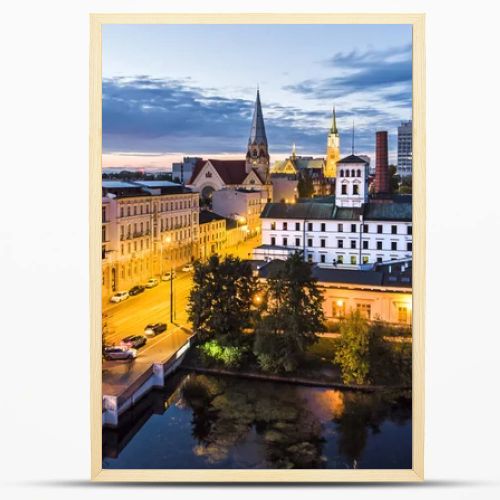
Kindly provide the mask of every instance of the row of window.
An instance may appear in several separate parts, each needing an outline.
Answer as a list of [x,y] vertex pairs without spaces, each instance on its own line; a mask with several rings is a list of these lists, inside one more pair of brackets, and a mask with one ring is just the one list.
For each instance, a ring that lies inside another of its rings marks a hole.
[[[332,316],[340,319],[346,317],[346,305],[344,300],[338,299],[332,301]],[[397,322],[406,324],[409,323],[411,319],[411,315],[409,306],[403,305],[397,305]],[[367,303],[355,303],[355,309],[360,312],[361,316],[369,320],[373,319],[372,316],[372,309],[371,304]]]
[[[159,207],[159,212],[163,212],[177,210],[181,210],[191,208],[191,206],[196,207],[197,205],[196,200],[191,201],[191,199],[186,200],[163,202],[158,203],[158,205],[154,204]],[[120,207],[120,217],[135,215],[149,214],[149,203],[142,203],[140,204],[128,205]],[[105,220],[104,217],[104,212],[103,215],[103,220]]]
[[[353,184],[352,187],[352,195],[359,195],[359,185],[357,184]],[[341,187],[341,194],[344,195],[348,195],[348,185],[346,184],[342,184]]]
[[[384,234],[384,224],[377,224],[375,231],[371,231],[372,225],[366,223],[361,225],[363,233],[368,233],[373,232],[379,234]],[[348,229],[349,224],[337,223],[337,232],[344,232],[344,229]],[[350,226],[350,233],[357,233],[360,229],[360,225],[353,223]],[[398,234],[398,225],[394,224],[390,226],[390,234]],[[307,222],[307,231],[314,232],[314,224],[311,222]],[[319,223],[319,231],[326,232],[326,223]],[[289,230],[289,222],[282,222],[282,230]],[[406,235],[412,235],[412,226],[408,225],[406,228]],[[301,231],[301,222],[295,222],[295,231]],[[269,228],[272,230],[277,230],[277,224],[274,220]],[[292,224],[290,224],[290,229],[291,231]]]
[[[398,251],[398,241],[391,241],[390,250],[393,251]],[[362,240],[362,248],[365,250],[370,250],[368,240]],[[344,240],[338,238],[337,243],[337,248],[348,248],[344,246]],[[383,241],[377,241],[375,250],[384,250],[383,245]],[[357,249],[357,240],[350,240],[350,249]],[[307,247],[312,248],[314,247],[312,238],[307,238]],[[301,247],[301,238],[295,238],[295,247]],[[412,242],[406,242],[406,251],[412,251]],[[320,248],[326,248],[326,240],[321,238],[320,243]],[[288,238],[284,237],[282,240],[282,246],[288,246]],[[276,237],[271,237],[271,245],[276,247]]]
[[358,170],[353,169],[349,170],[350,169],[343,170],[345,169],[341,169],[339,172],[339,177],[360,177],[362,176],[362,172],[361,169],[356,169]]

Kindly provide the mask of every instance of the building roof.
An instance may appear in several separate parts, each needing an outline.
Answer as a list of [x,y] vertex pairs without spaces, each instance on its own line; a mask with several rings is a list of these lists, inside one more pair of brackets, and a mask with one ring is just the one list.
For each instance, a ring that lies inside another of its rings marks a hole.
[[313,275],[320,283],[333,283],[370,286],[379,286],[403,288],[407,289],[412,287],[412,258],[406,258],[395,261],[388,261],[373,264],[371,268],[366,270],[354,269],[344,269],[328,268],[317,266],[313,267]]
[[[204,165],[209,161],[223,181],[227,185],[238,185],[243,183],[248,174],[246,170],[246,160],[222,160],[210,159],[202,162],[197,162],[194,169],[188,184],[192,184],[200,173]],[[256,169],[252,169],[263,183],[264,181],[262,177]]]
[[261,218],[299,219],[330,219],[333,209],[333,204],[316,203],[297,203],[293,204],[281,203],[267,203],[264,208],[261,214]]
[[192,193],[192,190],[186,188],[180,184],[178,184],[168,181],[126,181],[106,180],[105,178],[102,182],[102,195],[112,194],[119,198],[157,195],[172,194],[185,194]]
[[337,164],[370,164],[365,159],[359,156],[352,154],[338,161]]
[[201,210],[199,216],[199,224],[204,224],[216,221],[219,221],[226,220],[226,218],[220,215],[210,211],[206,210]]
[[337,207],[334,202],[312,200],[305,202],[292,204],[282,203],[267,203],[264,208],[261,214],[261,218],[278,219],[326,220],[346,220],[359,221],[359,217],[362,215],[364,221],[395,221],[412,222],[412,205],[411,200],[404,199],[386,203],[376,203],[370,202],[366,203],[361,207]]
[[257,89],[257,93],[254,111],[252,123],[249,140],[249,144],[267,144],[267,140],[263,116],[260,99],[260,93]]

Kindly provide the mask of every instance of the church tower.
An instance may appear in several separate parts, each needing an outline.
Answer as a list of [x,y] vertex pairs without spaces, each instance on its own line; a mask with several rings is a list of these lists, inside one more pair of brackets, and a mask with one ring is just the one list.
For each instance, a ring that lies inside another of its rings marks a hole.
[[328,134],[327,145],[327,152],[324,175],[328,178],[332,178],[336,177],[337,163],[340,159],[340,138],[338,132],[336,121],[335,106],[333,109],[333,116],[332,125],[330,129]]
[[263,115],[261,106],[259,89],[257,93],[251,129],[248,144],[248,148],[246,156],[246,170],[248,174],[253,168],[257,169],[262,178],[267,182],[268,178],[270,157],[268,151],[268,144],[265,129]]

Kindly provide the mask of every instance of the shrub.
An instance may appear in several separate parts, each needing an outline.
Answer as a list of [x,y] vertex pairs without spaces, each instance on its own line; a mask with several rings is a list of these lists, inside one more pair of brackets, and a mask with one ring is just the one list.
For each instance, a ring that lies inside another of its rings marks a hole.
[[230,367],[232,368],[240,366],[247,349],[246,347],[239,347],[223,346],[216,340],[210,340],[197,347],[201,353],[203,361],[209,364],[221,364],[226,367]]

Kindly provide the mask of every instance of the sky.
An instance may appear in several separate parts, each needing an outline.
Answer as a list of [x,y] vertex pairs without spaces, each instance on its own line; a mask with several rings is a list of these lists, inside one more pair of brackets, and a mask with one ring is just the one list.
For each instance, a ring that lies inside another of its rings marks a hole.
[[257,86],[260,90],[271,161],[289,156],[294,142],[298,154],[320,156],[325,154],[327,133],[332,121],[332,107],[336,108],[342,155],[350,155],[353,120],[356,153],[374,156],[375,131],[389,130],[390,160],[395,161],[397,126],[412,117],[412,70],[411,51],[412,33],[410,25],[104,25],[103,30],[103,167],[166,169],[184,156],[200,156],[204,158],[243,158],[246,152]]

